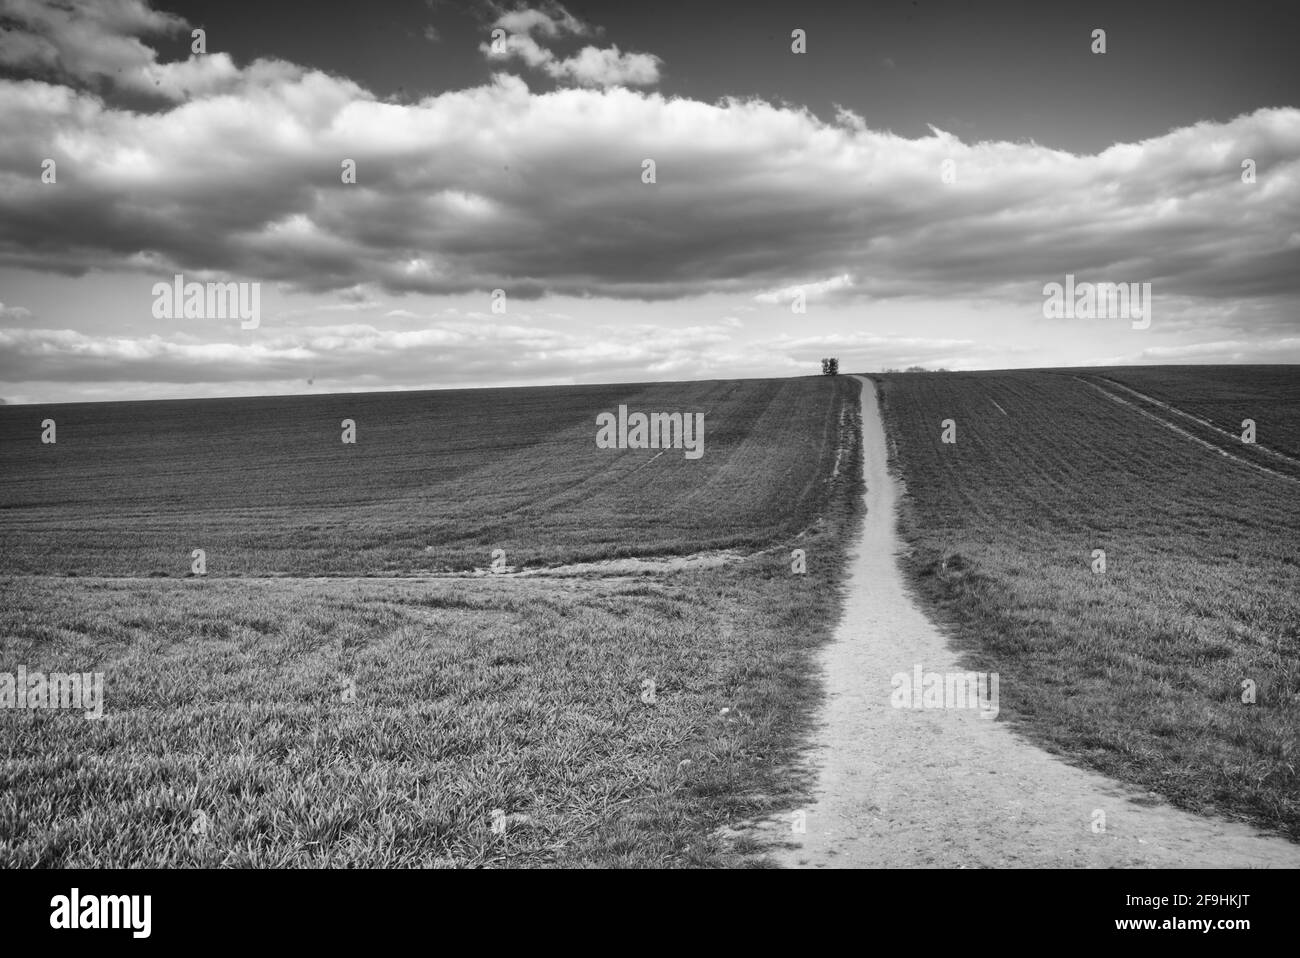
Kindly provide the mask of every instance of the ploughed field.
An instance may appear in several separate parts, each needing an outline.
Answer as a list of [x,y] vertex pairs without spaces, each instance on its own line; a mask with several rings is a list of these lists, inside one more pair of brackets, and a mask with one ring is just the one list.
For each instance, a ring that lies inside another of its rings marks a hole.
[[[1300,371],[1293,367],[1186,367],[883,375],[884,414],[894,460],[906,484],[902,529],[912,549],[905,561],[920,594],[967,654],[971,667],[1001,674],[1001,713],[1047,747],[1190,808],[1239,816],[1300,839],[1300,484],[1292,462],[1300,416]],[[1255,419],[1260,450],[1240,442],[1241,420]],[[957,442],[942,443],[943,422],[955,420]],[[1105,550],[1105,572],[1094,571],[1096,549]]]
[[[855,530],[860,490],[856,380],[807,379],[0,409],[0,673],[103,673],[102,719],[85,719],[81,709],[0,710],[0,866],[719,866],[747,850],[714,837],[720,825],[796,805],[804,784],[785,773],[810,725],[818,689],[813,655],[835,624],[845,548]],[[487,569],[497,548],[511,567],[730,548],[747,557],[725,566],[628,575],[418,577],[439,570]],[[597,415],[627,411],[704,413],[704,456],[691,461],[682,449],[597,449]],[[805,549],[809,574],[792,575],[791,549]],[[44,418],[56,419],[57,444],[38,442]],[[190,575],[194,548],[206,550],[207,575]],[[357,445],[340,442],[343,418],[356,420]]]

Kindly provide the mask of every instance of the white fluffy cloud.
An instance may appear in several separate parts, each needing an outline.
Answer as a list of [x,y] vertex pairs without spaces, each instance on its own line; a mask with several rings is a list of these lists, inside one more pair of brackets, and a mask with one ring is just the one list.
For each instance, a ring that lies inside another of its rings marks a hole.
[[504,38],[480,45],[480,49],[491,61],[504,62],[518,59],[531,69],[540,69],[555,80],[593,87],[626,86],[652,86],[660,80],[660,57],[645,53],[622,53],[616,45],[604,49],[588,44],[573,56],[561,58],[534,38],[533,33],[552,39],[567,36],[587,36],[596,32],[566,11],[562,6],[553,3],[543,8],[526,8],[500,13],[493,25],[507,32]]
[[651,86],[659,81],[660,58],[644,53],[622,53],[616,45],[608,48],[585,47],[575,55],[566,59],[547,63],[544,68],[553,78],[571,80],[585,86]]

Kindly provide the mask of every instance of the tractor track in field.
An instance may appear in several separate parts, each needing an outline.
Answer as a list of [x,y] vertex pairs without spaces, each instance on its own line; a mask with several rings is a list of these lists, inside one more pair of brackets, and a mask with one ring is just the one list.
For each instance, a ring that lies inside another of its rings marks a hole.
[[[1107,377],[1100,377],[1102,381],[1171,413],[1193,421],[1234,442],[1240,442],[1240,436],[1230,431],[1217,426],[1213,422],[1186,411]],[[1257,442],[1254,445],[1256,449],[1294,466],[1300,467],[1300,459]]]
[[866,513],[847,581],[843,616],[822,659],[826,695],[808,761],[816,782],[811,803],[793,813],[720,831],[724,839],[745,835],[761,838],[767,856],[788,867],[1300,867],[1300,846],[1246,825],[1178,810],[1158,798],[1051,755],[975,708],[891,708],[892,677],[921,665],[926,672],[967,673],[941,632],[912,601],[897,557],[903,547],[896,531],[896,506],[902,491],[887,467],[885,434],[873,385],[862,379],[862,431]]
[[[1090,386],[1117,404],[1124,406],[1219,455],[1243,464],[1271,476],[1294,482],[1300,482],[1300,478],[1278,471],[1235,454],[1206,440],[1138,405],[1132,401],[1116,394],[1098,383],[1075,376],[1076,380]],[[1200,423],[1229,438],[1237,440],[1234,436],[1189,413],[1185,413],[1115,382],[1114,385],[1148,401]],[[1273,450],[1263,450],[1300,467],[1300,461]]]

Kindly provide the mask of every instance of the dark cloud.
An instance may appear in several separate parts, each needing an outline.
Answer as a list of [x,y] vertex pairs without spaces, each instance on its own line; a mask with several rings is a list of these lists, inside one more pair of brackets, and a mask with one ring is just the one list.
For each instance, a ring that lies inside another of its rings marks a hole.
[[[1014,282],[1039,285],[1068,271],[1162,284],[1164,291],[1235,297],[1295,291],[1300,211],[1300,110],[1271,109],[1082,157],[1027,144],[963,142],[941,131],[913,140],[871,130],[851,115],[827,124],[804,112],[752,100],[707,104],[620,89],[532,92],[516,77],[403,105],[380,101],[349,81],[269,60],[244,68],[190,61],[185,86],[207,90],[160,114],[109,108],[91,95],[34,81],[0,83],[0,122],[16,133],[0,156],[0,262],[65,272],[118,268],[215,270],[323,292],[370,282],[389,291],[457,292],[505,287],[522,298],[547,292],[653,298],[776,287],[849,274],[843,295],[968,294]],[[1242,183],[1238,166],[1245,157],[1257,161],[1257,183]],[[41,161],[58,162],[58,184],[40,183]],[[341,183],[342,160],[356,160],[358,184]],[[657,183],[641,182],[644,159],[655,160]],[[942,181],[947,159],[955,182]]]
[[189,27],[184,18],[151,9],[146,0],[2,0],[0,8],[0,50],[0,69],[96,89],[114,87],[152,94],[157,91],[157,53],[139,37],[175,34]]

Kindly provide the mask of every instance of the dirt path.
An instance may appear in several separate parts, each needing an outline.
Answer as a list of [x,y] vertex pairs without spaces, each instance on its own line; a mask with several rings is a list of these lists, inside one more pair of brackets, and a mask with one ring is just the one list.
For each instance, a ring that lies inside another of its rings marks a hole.
[[[964,672],[940,633],[910,600],[896,556],[895,504],[899,491],[885,468],[886,442],[873,386],[863,379],[863,441],[867,512],[857,554],[853,559],[843,618],[823,659],[827,692],[817,746],[810,757],[819,774],[814,803],[805,809],[805,834],[795,833],[790,815],[762,827],[769,837],[786,845],[772,855],[781,864],[798,867],[1048,867],[1300,867],[1300,846],[1280,838],[1260,836],[1249,826],[1187,814],[1098,774],[1071,766],[1015,735],[1005,723],[980,716],[977,709],[891,708],[891,677],[921,664],[926,672]],[[1092,830],[1098,809],[1105,814],[1105,832]]]
[[[273,582],[326,583],[408,583],[471,580],[507,581],[554,578],[579,579],[636,578],[655,574],[715,568],[747,560],[747,555],[723,550],[686,554],[597,560],[545,567],[518,568],[508,565],[503,572],[495,573],[489,568],[450,572],[418,572],[363,575],[348,574],[330,575],[259,574],[212,575],[203,577],[204,581],[256,583]],[[196,576],[77,575],[75,581],[146,583],[196,580]],[[33,579],[66,582],[64,575],[23,574],[0,577],[0,579]]]

